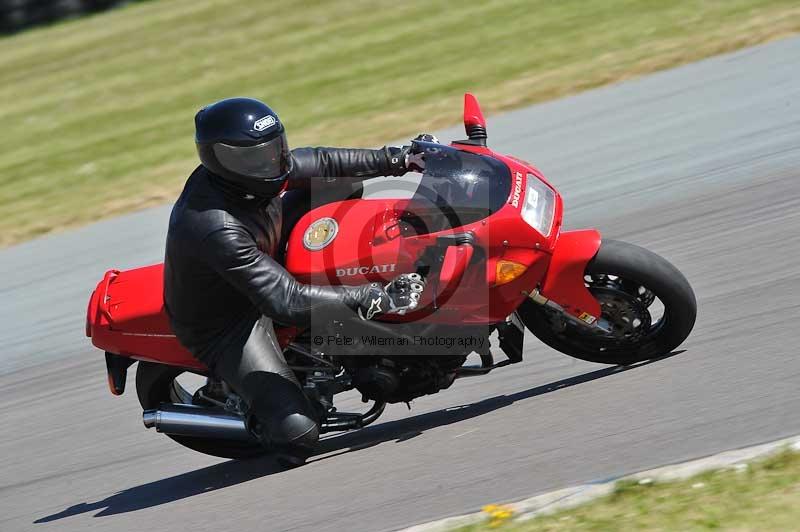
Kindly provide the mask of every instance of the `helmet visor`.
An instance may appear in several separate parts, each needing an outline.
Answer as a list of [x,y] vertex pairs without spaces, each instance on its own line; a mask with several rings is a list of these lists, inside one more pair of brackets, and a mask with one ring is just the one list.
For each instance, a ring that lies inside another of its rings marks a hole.
[[219,163],[227,170],[245,176],[263,179],[273,179],[281,177],[288,171],[289,159],[288,147],[285,134],[281,135],[266,142],[252,146],[233,146],[222,143],[215,143],[212,148]]

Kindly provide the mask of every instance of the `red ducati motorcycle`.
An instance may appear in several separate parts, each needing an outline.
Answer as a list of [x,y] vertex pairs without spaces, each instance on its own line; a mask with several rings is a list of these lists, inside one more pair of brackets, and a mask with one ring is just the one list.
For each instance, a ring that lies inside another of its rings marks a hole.
[[[636,245],[602,239],[597,230],[562,231],[562,198],[537,169],[525,161],[493,152],[486,145],[486,124],[476,99],[467,93],[463,112],[467,139],[447,145],[416,140],[414,149],[423,156],[425,172],[394,181],[400,189],[320,204],[299,218],[283,248],[285,268],[302,282],[320,284],[386,283],[400,273],[417,272],[428,284],[417,309],[404,315],[385,316],[379,321],[361,321],[355,315],[313,324],[309,329],[275,327],[284,355],[320,416],[321,432],[356,430],[377,420],[387,403],[405,402],[449,388],[459,378],[479,375],[522,361],[524,327],[552,348],[573,357],[604,364],[626,365],[668,354],[687,338],[696,320],[695,294],[684,276],[665,259]],[[220,457],[243,458],[268,453],[249,432],[244,421],[244,404],[225,382],[217,380],[176,341],[163,308],[161,264],[124,271],[109,270],[90,296],[86,333],[105,354],[110,391],[118,396],[124,392],[128,367],[138,361],[136,387],[146,425],[195,450]],[[337,412],[333,396],[355,388],[370,407],[363,413]],[[506,356],[496,361],[492,341]]]

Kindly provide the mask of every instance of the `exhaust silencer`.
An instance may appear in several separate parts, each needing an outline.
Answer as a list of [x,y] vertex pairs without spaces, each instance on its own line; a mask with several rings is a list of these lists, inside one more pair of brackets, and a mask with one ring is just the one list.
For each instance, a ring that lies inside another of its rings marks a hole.
[[147,410],[143,411],[143,423],[146,428],[155,428],[158,432],[173,435],[207,438],[248,441],[255,441],[255,439],[247,429],[243,418],[220,409],[214,409],[191,405],[162,403],[158,409]]

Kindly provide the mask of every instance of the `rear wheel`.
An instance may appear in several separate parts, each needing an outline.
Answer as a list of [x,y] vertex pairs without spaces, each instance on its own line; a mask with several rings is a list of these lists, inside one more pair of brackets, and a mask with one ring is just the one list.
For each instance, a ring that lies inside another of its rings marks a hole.
[[526,326],[544,343],[561,352],[580,359],[599,363],[625,365],[666,355],[676,348],[687,338],[695,323],[697,309],[695,295],[687,280],[672,264],[656,254],[638,246],[615,240],[605,240],[594,258],[587,264],[584,280],[587,287],[601,304],[602,316],[611,325],[611,333],[604,334],[572,322],[552,310],[527,300],[520,308],[519,314]]
[[[147,362],[139,362],[136,375],[136,385],[138,398],[143,409],[157,409],[161,403],[199,404],[195,401],[194,395],[177,379],[186,371],[180,368]],[[234,441],[230,440],[167,435],[177,442],[193,450],[210,455],[225,458],[242,459],[251,458],[267,454],[267,449],[257,443]]]

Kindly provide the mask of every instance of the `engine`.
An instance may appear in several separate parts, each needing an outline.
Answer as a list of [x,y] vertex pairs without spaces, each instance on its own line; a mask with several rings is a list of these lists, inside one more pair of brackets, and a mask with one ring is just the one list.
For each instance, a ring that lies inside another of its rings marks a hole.
[[414,323],[404,324],[391,324],[359,321],[335,324],[337,334],[343,338],[353,338],[357,341],[330,351],[337,355],[352,377],[353,384],[365,399],[391,403],[408,402],[417,397],[436,393],[449,387],[455,379],[457,369],[462,366],[471,352],[488,352],[488,337],[490,332],[488,327],[465,327]]
[[365,357],[352,359],[347,362],[359,364],[349,368],[355,386],[365,399],[391,403],[408,402],[418,397],[436,393],[449,387],[455,379],[456,371],[466,360],[467,356],[448,356],[423,356]]

